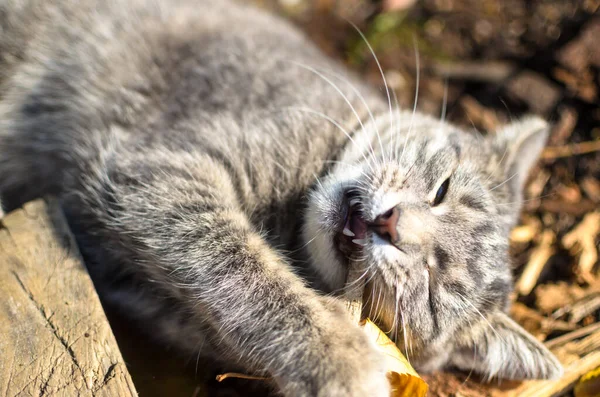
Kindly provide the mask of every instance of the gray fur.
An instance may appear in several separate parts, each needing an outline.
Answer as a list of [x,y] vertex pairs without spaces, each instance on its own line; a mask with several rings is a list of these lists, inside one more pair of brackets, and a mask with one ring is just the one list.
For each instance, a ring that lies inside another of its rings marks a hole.
[[[413,362],[424,371],[453,365],[492,376],[516,378],[554,378],[562,372],[559,364],[546,349],[505,316],[511,284],[506,237],[517,219],[523,180],[546,140],[547,125],[537,118],[528,118],[484,139],[427,116],[389,110],[381,95],[329,60],[286,23],[252,8],[227,1],[89,0],[0,0],[0,194],[8,210],[35,196],[57,194],[102,296],[191,356],[201,351],[249,372],[272,375],[283,394],[303,396],[389,395],[382,359],[356,326],[351,324],[333,295],[343,287],[348,259],[338,253],[334,240],[340,229],[345,189],[357,190],[366,221],[395,206],[401,211],[396,248],[369,231],[363,248],[355,249],[353,259],[363,261],[369,281],[370,315],[391,330]],[[441,183],[450,176],[450,189],[440,206],[429,205]]]

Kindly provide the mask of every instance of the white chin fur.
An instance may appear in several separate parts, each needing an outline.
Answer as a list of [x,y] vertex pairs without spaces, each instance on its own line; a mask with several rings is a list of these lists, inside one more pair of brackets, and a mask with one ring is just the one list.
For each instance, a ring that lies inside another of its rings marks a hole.
[[340,288],[344,285],[346,273],[344,265],[340,260],[334,241],[337,225],[330,224],[331,220],[340,216],[342,196],[346,188],[353,185],[360,176],[362,172],[360,165],[350,166],[340,165],[331,175],[319,184],[317,189],[310,195],[305,217],[305,223],[303,229],[303,241],[311,257],[311,264],[330,288],[335,289]]
[[311,257],[311,264],[329,287],[333,289],[340,288],[345,283],[344,276],[343,266],[338,257],[337,250],[333,241],[333,234],[328,230],[322,228],[320,221],[322,215],[312,204],[308,209],[306,215],[303,236],[304,242]]
[[393,246],[388,242],[384,240],[375,234],[374,233],[372,237],[373,245],[371,252],[371,256],[375,263],[397,263],[399,260],[399,253],[398,249]]

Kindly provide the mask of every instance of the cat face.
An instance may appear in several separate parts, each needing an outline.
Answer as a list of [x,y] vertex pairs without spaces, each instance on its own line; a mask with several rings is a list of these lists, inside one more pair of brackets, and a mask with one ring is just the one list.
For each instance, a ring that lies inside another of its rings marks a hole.
[[311,194],[304,233],[313,264],[326,284],[334,291],[344,286],[350,261],[356,261],[365,271],[364,279],[368,280],[365,302],[370,317],[376,319],[392,336],[420,370],[431,370],[446,366],[477,371],[488,377],[526,378],[553,377],[561,374],[560,364],[544,347],[505,315],[512,285],[508,249],[508,234],[518,217],[522,186],[546,139],[548,126],[541,119],[531,118],[511,125],[486,138],[465,132],[434,119],[403,113],[368,126],[353,137],[339,163]]

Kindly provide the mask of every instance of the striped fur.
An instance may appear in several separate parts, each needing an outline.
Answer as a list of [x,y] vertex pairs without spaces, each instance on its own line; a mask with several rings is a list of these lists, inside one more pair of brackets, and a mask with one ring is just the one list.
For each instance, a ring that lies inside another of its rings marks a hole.
[[[191,355],[206,354],[240,370],[274,376],[276,388],[286,395],[309,396],[389,395],[381,356],[346,317],[335,296],[344,283],[348,258],[338,252],[335,241],[342,222],[345,191],[355,189],[366,220],[396,206],[400,212],[397,248],[370,232],[353,259],[362,262],[369,280],[370,314],[386,327],[422,371],[453,366],[491,376],[517,378],[556,377],[562,368],[548,351],[505,316],[511,284],[506,237],[517,219],[523,181],[545,141],[548,126],[539,119],[529,117],[483,139],[426,115],[390,110],[380,94],[327,58],[284,22],[251,8],[226,1],[90,0],[0,0],[0,195],[7,210],[42,194],[58,195],[98,289],[105,299],[168,343]],[[440,206],[430,206],[441,183],[450,176],[449,191]]]

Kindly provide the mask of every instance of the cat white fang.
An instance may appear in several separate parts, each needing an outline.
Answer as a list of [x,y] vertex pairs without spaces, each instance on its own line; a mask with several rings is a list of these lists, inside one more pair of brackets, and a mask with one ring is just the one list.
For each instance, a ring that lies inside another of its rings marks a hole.
[[343,230],[343,234],[350,237],[354,237],[355,235],[349,228],[345,227]]

